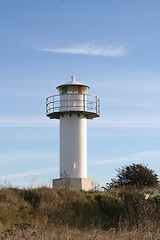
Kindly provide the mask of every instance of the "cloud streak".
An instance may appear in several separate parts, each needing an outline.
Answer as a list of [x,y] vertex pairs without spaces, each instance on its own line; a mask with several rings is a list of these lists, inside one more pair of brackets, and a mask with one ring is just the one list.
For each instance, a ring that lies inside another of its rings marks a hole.
[[[152,160],[152,162],[155,160],[159,160],[160,156],[160,151],[158,150],[154,151],[146,151],[133,154],[127,156],[114,158],[96,161],[92,161],[88,162],[88,166],[93,167],[95,167],[100,165],[104,165],[117,162],[121,162],[123,164],[131,163],[134,162],[134,163],[139,162],[144,163],[148,162]],[[22,178],[33,176],[44,175],[54,173],[58,171],[58,168],[56,167],[52,168],[48,168],[38,169],[27,171],[20,172],[8,175],[1,176],[0,180],[4,181],[5,180],[24,179]]]
[[84,44],[80,44],[69,47],[63,48],[64,47],[54,48],[39,48],[36,50],[52,53],[69,54],[74,54],[85,55],[96,56],[113,57],[121,57],[126,55],[126,49],[122,46],[114,46],[110,45],[104,46],[94,45],[96,44],[82,43]]
[[126,115],[127,116],[116,115],[110,116],[112,115],[104,117],[100,117],[102,118],[95,120],[97,121],[89,121],[88,126],[93,127],[102,127],[119,128],[160,128],[160,116],[156,115],[146,116]]
[[140,108],[145,110],[146,109],[156,110],[160,110],[160,105],[157,103],[148,101],[148,102],[145,100],[141,101],[143,100],[136,100],[138,101],[129,99],[115,98],[103,98],[102,100],[103,104],[107,104],[114,106],[130,107],[138,109]]
[[0,127],[49,127],[58,126],[58,121],[50,121],[49,118],[48,118],[44,116],[44,118],[41,116],[21,116],[7,115],[5,116],[0,116]]
[[[91,127],[110,127],[117,128],[115,127],[122,128],[160,128],[160,116],[158,115],[144,115],[140,116],[136,115],[125,115],[127,116],[121,115],[109,115],[107,116],[103,116],[98,119],[95,120],[97,121],[88,121],[88,126]],[[46,117],[38,116],[29,116],[31,117],[25,116],[21,116],[8,115],[4,116],[0,116],[0,127],[18,127],[16,128],[23,127],[54,127],[54,126],[58,127],[58,121],[49,121],[51,120]]]
[[142,162],[158,160],[160,159],[160,151],[158,150],[156,151],[148,151],[136,153],[128,156],[114,158],[102,160],[96,161],[91,161],[87,164],[90,166],[95,166],[108,164],[110,163],[121,162],[126,164],[128,162],[134,162],[134,163],[142,161],[140,162]]
[[1,166],[4,165],[15,165],[19,165],[19,163],[24,164],[24,162],[35,161],[33,162],[40,161],[56,161],[58,158],[58,152],[40,151],[31,151],[23,150],[25,151],[19,150],[6,150],[8,151],[1,150],[0,155],[0,162]]
[[54,173],[58,171],[58,168],[54,167],[56,168],[39,169],[29,171],[21,172],[9,175],[3,176],[1,176],[1,180],[7,180],[20,179],[26,177],[38,175],[43,175],[51,173]]

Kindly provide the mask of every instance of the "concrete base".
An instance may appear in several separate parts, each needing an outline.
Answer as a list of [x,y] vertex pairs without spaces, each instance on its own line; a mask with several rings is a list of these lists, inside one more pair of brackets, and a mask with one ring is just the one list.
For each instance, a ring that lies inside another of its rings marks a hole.
[[74,179],[66,178],[62,178],[58,179],[53,179],[53,187],[54,189],[61,188],[69,188],[77,190],[83,190],[88,191],[94,189],[94,181],[93,179],[85,178],[72,178]]

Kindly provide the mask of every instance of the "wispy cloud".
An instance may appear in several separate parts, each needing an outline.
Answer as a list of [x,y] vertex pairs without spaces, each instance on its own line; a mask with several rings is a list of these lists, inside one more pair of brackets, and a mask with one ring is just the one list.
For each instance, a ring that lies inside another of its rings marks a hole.
[[100,117],[102,118],[95,120],[97,121],[89,121],[88,125],[91,127],[105,127],[122,128],[160,128],[160,116],[156,115],[146,116],[126,115],[127,116],[117,115],[110,116],[109,115],[105,117]]
[[46,169],[38,169],[29,171],[21,172],[9,175],[1,176],[1,180],[8,180],[19,179],[30,176],[43,175],[51,173],[54,173],[58,171],[58,168],[48,168]]
[[0,165],[3,166],[9,166],[14,165],[24,164],[24,162],[28,162],[27,163],[35,161],[34,162],[34,163],[37,161],[52,161],[57,161],[58,157],[58,152],[52,151],[54,152],[44,151],[37,150],[37,151],[18,150],[11,150],[13,149],[7,150],[2,150],[1,148],[0,157]]
[[118,46],[108,45],[106,46],[102,45],[98,45],[86,43],[82,43],[84,44],[80,44],[68,47],[50,48],[38,48],[38,50],[53,53],[70,54],[90,55],[100,56],[109,57],[120,57],[126,55],[127,51],[126,50],[123,46]]
[[[136,115],[110,115],[106,116],[102,116],[98,119],[95,120],[97,121],[88,121],[88,126],[93,127],[105,127],[132,128],[160,128],[160,116],[158,115],[144,115],[140,116]],[[0,127],[51,127],[55,126],[58,127],[58,121],[52,121],[48,118],[40,116],[29,116],[31,117],[25,116],[21,116],[8,115],[4,116],[0,116]]]
[[121,98],[108,98],[104,97],[102,100],[103,104],[108,104],[113,106],[117,106],[128,107],[139,109],[140,108],[145,110],[146,109],[156,110],[160,110],[160,106],[156,101],[156,103],[153,101],[154,102],[146,101],[146,99],[140,101],[140,100],[125,99]]
[[48,118],[44,116],[44,118],[41,116],[18,116],[10,115],[6,115],[4,116],[0,116],[0,127],[45,127],[56,126],[58,125],[58,121],[50,121],[49,118]]
[[103,165],[111,163],[120,162],[123,164],[126,164],[128,162],[132,162],[136,163],[137,162],[142,162],[140,163],[146,162],[144,163],[151,161],[153,162],[155,160],[159,160],[160,158],[160,151],[158,150],[156,151],[149,151],[141,152],[130,155],[127,156],[114,158],[101,160],[97,161],[91,161],[87,164],[90,166],[94,166]]
[[[141,152],[126,156],[123,157],[111,158],[106,159],[97,161],[92,161],[88,162],[88,165],[91,167],[113,163],[117,162],[121,162],[123,164],[132,163],[132,162],[136,163],[136,162],[145,164],[151,161],[156,161],[160,159],[160,151],[158,150],[156,151],[147,151]],[[8,175],[5,175],[1,176],[0,180],[4,181],[5,180],[23,179],[23,178],[32,176],[43,175],[57,172],[59,168],[55,167],[53,168],[48,168],[38,169],[27,171],[20,172]]]
[[[90,80],[87,84],[92,85],[92,89],[94,88],[99,91],[100,91],[101,95],[106,96],[106,92],[108,96],[108,94],[112,93],[112,96],[115,96],[115,91],[117,96],[120,95],[123,97],[128,93],[130,95],[126,95],[130,97],[132,96],[135,97],[135,93],[138,94],[139,100],[142,93],[143,94],[147,94],[148,100],[152,99],[148,97],[152,94],[158,94],[155,96],[159,97],[160,90],[160,86],[159,75],[158,76],[154,76],[154,74],[148,75],[143,74],[139,75],[138,76],[133,74],[133,76],[127,74],[124,76],[120,75],[118,79],[115,79],[115,76],[111,76],[110,75],[109,80],[105,76],[101,76],[101,78],[100,79]],[[153,95],[154,99],[155,95]],[[102,88],[103,85],[103,90]]]

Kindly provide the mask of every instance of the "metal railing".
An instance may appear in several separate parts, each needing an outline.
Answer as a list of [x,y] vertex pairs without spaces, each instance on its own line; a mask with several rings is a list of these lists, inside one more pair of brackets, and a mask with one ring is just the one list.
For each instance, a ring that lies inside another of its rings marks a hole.
[[67,112],[86,112],[94,114],[100,115],[100,101],[98,97],[96,96],[89,95],[85,94],[68,94],[64,95],[55,95],[51,96],[46,99],[46,115],[48,116],[52,114]]

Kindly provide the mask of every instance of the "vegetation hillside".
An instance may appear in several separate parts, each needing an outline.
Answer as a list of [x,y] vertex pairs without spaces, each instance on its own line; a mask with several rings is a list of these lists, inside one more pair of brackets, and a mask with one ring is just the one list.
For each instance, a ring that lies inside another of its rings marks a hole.
[[87,192],[81,191],[74,191],[70,189],[66,189],[56,190],[44,187],[36,189],[27,189],[0,188],[0,239],[47,239],[45,240],[54,239],[124,239],[159,239],[160,233],[160,191],[158,188],[150,189],[146,188],[142,190],[137,190],[133,188],[122,188],[110,189],[104,192],[96,191]]

